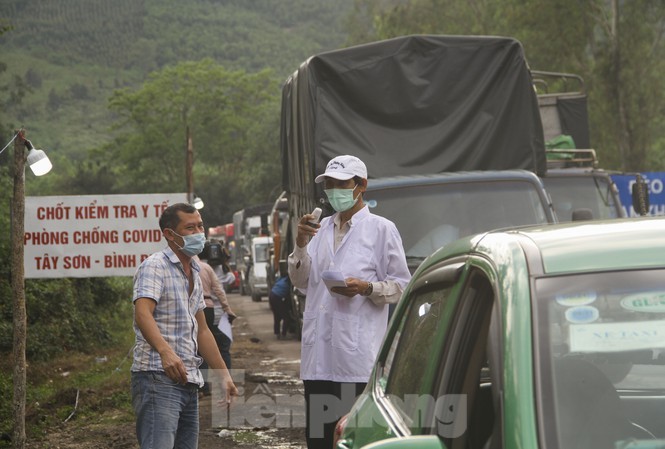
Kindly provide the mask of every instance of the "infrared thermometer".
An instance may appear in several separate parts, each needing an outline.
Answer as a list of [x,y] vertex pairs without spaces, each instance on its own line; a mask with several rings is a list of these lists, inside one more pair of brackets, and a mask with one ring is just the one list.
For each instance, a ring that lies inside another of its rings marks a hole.
[[314,215],[314,219],[308,222],[308,226],[315,228],[314,224],[316,224],[319,222],[321,214],[322,214],[322,209],[318,207],[317,207],[312,211],[311,215]]

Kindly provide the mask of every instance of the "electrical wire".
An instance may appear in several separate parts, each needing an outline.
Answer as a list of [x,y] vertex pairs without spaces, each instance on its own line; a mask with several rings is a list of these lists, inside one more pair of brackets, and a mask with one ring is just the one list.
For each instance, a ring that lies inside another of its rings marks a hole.
[[7,148],[8,148],[11,143],[19,136],[20,132],[19,130],[13,137],[5,146],[1,151],[0,149],[0,154]]

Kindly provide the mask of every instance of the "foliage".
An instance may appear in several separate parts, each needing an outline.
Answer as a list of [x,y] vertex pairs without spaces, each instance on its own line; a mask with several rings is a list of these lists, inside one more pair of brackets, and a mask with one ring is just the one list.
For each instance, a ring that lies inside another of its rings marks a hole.
[[658,156],[664,153],[665,128],[663,124],[665,81],[660,74],[665,70],[665,26],[662,19],[665,15],[665,3],[641,0],[631,2],[559,0],[479,0],[471,2],[459,2],[452,0],[415,0],[396,2],[376,0],[355,0],[355,11],[365,14],[356,19],[372,26],[371,31],[352,34],[358,44],[366,39],[381,39],[416,33],[512,36],[522,41],[531,69],[575,73],[585,78],[588,93],[592,145],[598,150],[603,167],[633,171],[657,171],[665,168],[665,163]]
[[[29,360],[44,360],[70,350],[85,352],[94,352],[101,346],[112,344],[111,331],[117,324],[118,319],[127,308],[123,308],[123,303],[131,304],[131,285],[128,279],[116,278],[89,278],[79,279],[26,280],[26,299],[28,332],[26,354]],[[10,353],[12,349],[12,312],[11,291],[7,281],[3,279],[0,283],[0,290],[7,293],[0,309],[0,353]]]
[[266,201],[272,187],[279,182],[280,164],[278,143],[279,89],[271,73],[267,71],[251,74],[240,71],[230,71],[208,59],[197,62],[186,62],[153,73],[140,89],[134,91],[127,89],[116,91],[110,100],[110,107],[117,115],[117,139],[91,155],[84,170],[78,170],[78,174],[87,173],[108,182],[107,190],[116,193],[171,192],[186,191],[186,133],[189,128],[195,159],[194,169],[195,193],[211,204],[201,212],[212,211],[203,217],[207,222],[217,224],[229,221],[233,212],[254,201]]

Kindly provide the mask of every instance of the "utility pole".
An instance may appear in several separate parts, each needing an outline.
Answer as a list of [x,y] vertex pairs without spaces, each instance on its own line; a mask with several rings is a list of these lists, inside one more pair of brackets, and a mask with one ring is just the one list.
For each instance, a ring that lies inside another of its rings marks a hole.
[[189,125],[186,128],[186,138],[187,142],[186,157],[186,170],[187,198],[189,204],[193,204],[194,200],[194,191],[193,168],[193,160],[194,158],[192,140]]
[[27,328],[24,267],[24,242],[25,186],[25,165],[26,161],[25,142],[23,135],[23,130],[19,130],[14,142],[13,193],[11,204],[11,283],[13,295],[13,400],[12,406],[14,423],[12,439],[13,447],[17,449],[24,449],[26,442],[25,420],[26,404],[26,348]]

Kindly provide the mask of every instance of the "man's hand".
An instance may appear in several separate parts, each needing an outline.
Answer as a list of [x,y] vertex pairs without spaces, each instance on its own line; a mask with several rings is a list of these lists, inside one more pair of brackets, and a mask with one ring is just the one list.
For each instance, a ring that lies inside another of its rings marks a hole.
[[318,231],[320,227],[320,223],[313,223],[315,216],[311,214],[305,214],[300,220],[298,224],[298,230],[296,239],[296,243],[298,247],[302,247],[306,246],[309,241]]
[[221,389],[223,393],[221,398],[219,399],[218,404],[220,407],[227,408],[231,406],[234,400],[239,394],[238,390],[233,381],[227,370],[226,373],[221,376],[222,378],[220,383]]
[[187,383],[187,373],[183,362],[170,347],[162,353],[160,355],[165,373],[172,380],[183,385]]
[[233,381],[229,376],[224,385],[225,399],[227,403],[227,404],[231,404],[234,398],[238,396],[238,390]]
[[330,290],[334,293],[340,294],[344,296],[351,297],[358,295],[362,295],[368,288],[369,282],[355,278],[346,278],[345,281],[347,285],[346,287],[334,287]]

